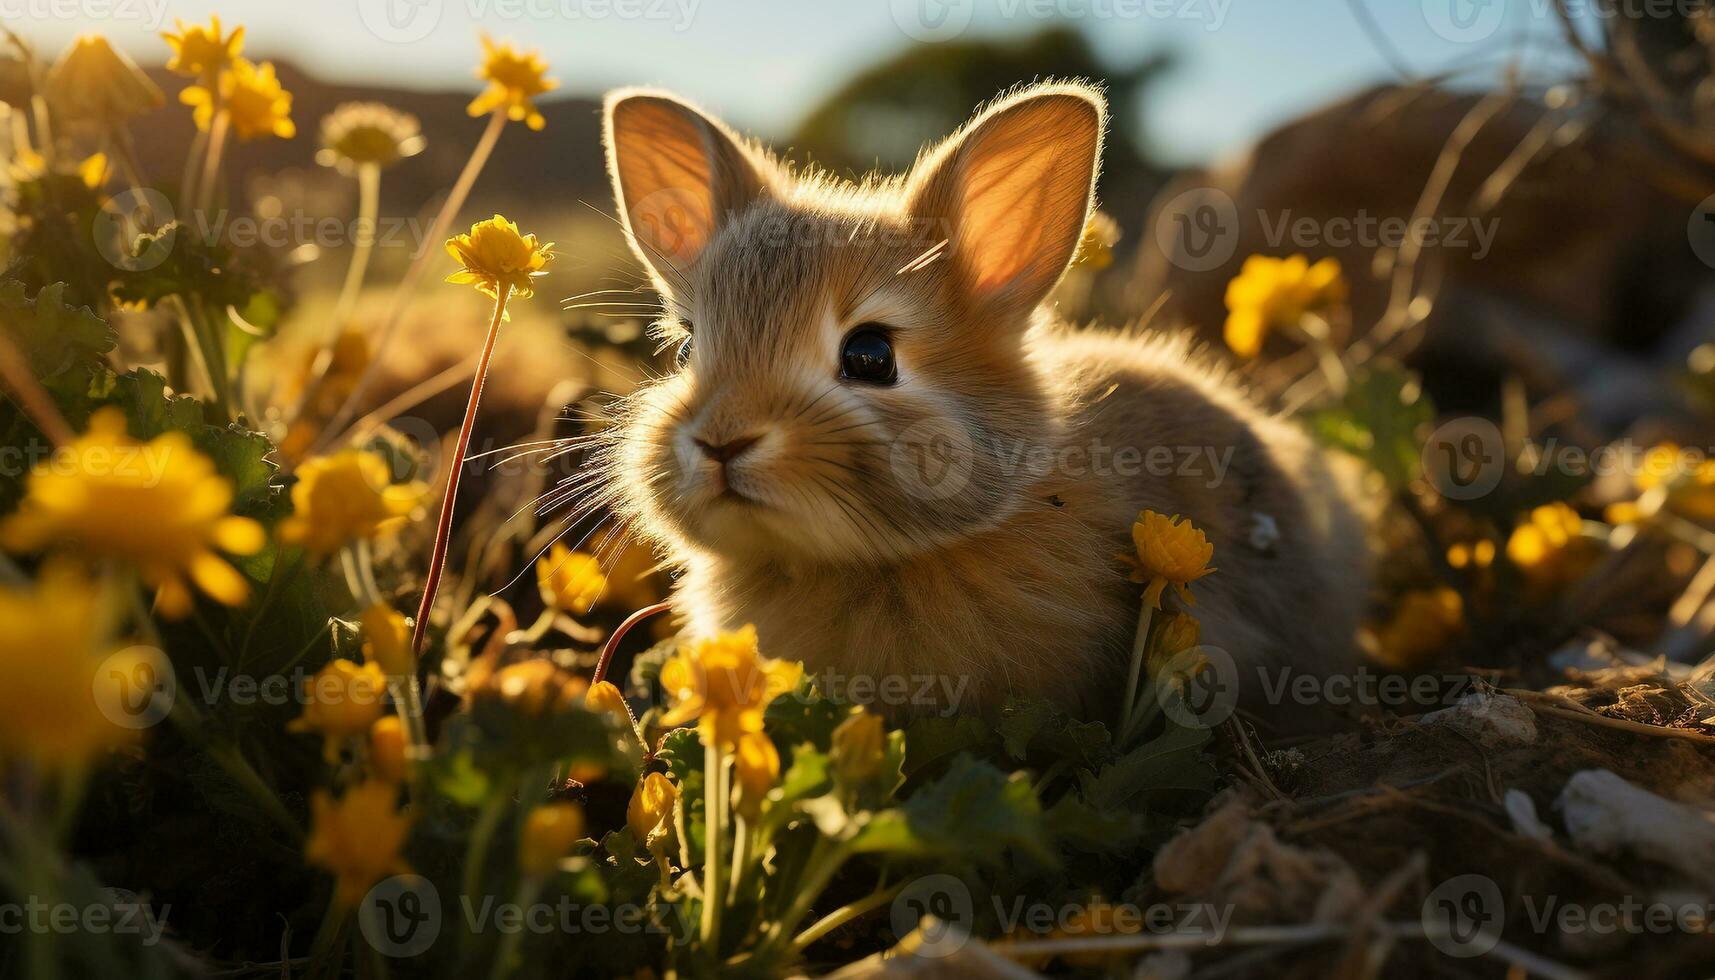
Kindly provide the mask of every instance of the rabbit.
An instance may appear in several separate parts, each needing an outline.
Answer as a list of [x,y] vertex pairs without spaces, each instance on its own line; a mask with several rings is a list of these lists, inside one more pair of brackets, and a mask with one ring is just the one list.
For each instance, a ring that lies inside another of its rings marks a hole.
[[1179,336],[1067,326],[1044,304],[1073,259],[1093,207],[1106,118],[1103,92],[1084,82],[1046,82],[1019,89],[983,108],[955,135],[922,153],[905,176],[852,181],[795,169],[686,101],[661,91],[626,88],[606,98],[603,123],[608,167],[625,235],[661,298],[663,349],[678,344],[678,367],[617,403],[600,460],[620,518],[678,570],[671,603],[692,636],[755,624],[764,655],[800,660],[832,690],[893,716],[996,708],[1016,692],[1087,718],[1113,718],[1123,695],[1142,593],[1116,555],[1133,550],[1129,529],[1141,509],[1186,516],[1210,538],[1218,571],[1191,585],[1204,644],[1226,652],[1237,669],[1240,703],[1267,714],[1261,669],[1326,675],[1351,666],[1367,592],[1366,533],[1355,470],[1330,459],[1294,426],[1259,409],[1220,366]]

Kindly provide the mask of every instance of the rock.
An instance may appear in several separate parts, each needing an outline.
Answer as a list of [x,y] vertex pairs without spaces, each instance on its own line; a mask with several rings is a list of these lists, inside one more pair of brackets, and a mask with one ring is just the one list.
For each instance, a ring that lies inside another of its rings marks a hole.
[[1538,816],[1534,801],[1528,794],[1518,789],[1509,789],[1504,796],[1504,806],[1512,822],[1513,828],[1520,835],[1540,840],[1552,840],[1553,832]]
[[1465,697],[1451,707],[1427,714],[1420,721],[1425,726],[1446,726],[1463,733],[1486,746],[1528,745],[1536,743],[1537,735],[1534,713],[1517,698],[1507,695],[1473,694]]
[[1715,812],[1668,800],[1631,783],[1609,770],[1582,770],[1571,777],[1555,805],[1562,815],[1569,834],[1576,847],[1606,856],[1629,854],[1676,868],[1705,888],[1715,888]]

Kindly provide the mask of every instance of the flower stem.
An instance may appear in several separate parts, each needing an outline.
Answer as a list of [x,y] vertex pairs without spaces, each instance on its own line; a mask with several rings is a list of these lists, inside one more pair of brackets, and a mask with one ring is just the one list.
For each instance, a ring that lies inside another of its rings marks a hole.
[[1118,731],[1123,736],[1131,726],[1136,706],[1140,678],[1146,655],[1150,628],[1153,620],[1154,604],[1149,597],[1149,590],[1146,590],[1133,643],[1124,705]]
[[475,900],[481,887],[484,865],[491,840],[511,802],[512,788],[508,782],[491,788],[490,795],[479,814],[468,841],[463,882],[463,892],[466,898]]
[[490,363],[511,289],[511,285],[501,284],[498,289],[493,313],[475,375],[452,459],[452,466],[448,475],[423,595],[413,629],[413,650],[420,659],[423,651],[431,611],[439,586],[448,548],[457,492]]
[[0,377],[24,413],[41,433],[55,446],[63,446],[73,442],[75,436],[50,395],[35,377],[27,358],[7,334],[0,333]]
[[726,756],[717,743],[712,742],[705,747],[705,808],[706,842],[702,885],[703,897],[701,932],[706,953],[712,958],[719,957],[721,915],[724,902],[721,871],[724,825],[729,799],[725,791]]
[[230,114],[222,109],[215,112],[212,120],[205,159],[200,177],[196,200],[196,211],[206,212],[212,205],[225,142],[230,126]]
[[395,291],[387,318],[372,350],[368,364],[338,409],[333,413],[310,451],[311,455],[337,440],[345,423],[359,407],[385,359],[385,353],[395,335],[411,296],[427,268],[432,244],[445,238],[448,229],[495,146],[507,119],[505,110],[497,110],[443,204],[411,265]]
[[380,164],[367,162],[359,165],[357,176],[359,191],[359,207],[354,248],[343,284],[330,319],[327,334],[312,363],[307,379],[299,396],[285,420],[287,424],[300,417],[312,403],[332,366],[338,343],[355,306],[373,251],[379,204]]
[[891,887],[878,889],[863,898],[847,904],[823,917],[794,938],[789,948],[789,955],[796,956],[810,945],[834,930],[892,901],[910,883],[904,880]]
[[591,679],[592,684],[599,683],[604,680],[620,641],[638,624],[647,618],[671,609],[671,604],[664,601],[647,606],[632,613],[614,629],[604,644]]

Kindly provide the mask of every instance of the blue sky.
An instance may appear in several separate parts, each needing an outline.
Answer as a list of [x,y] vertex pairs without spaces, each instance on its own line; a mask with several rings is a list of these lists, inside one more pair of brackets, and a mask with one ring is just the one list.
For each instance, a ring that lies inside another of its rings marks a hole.
[[542,49],[568,92],[593,93],[618,84],[656,83],[684,92],[759,135],[777,136],[852,71],[912,44],[936,43],[937,36],[998,37],[1026,34],[1054,23],[1074,23],[1117,66],[1164,45],[1184,56],[1151,107],[1151,139],[1176,162],[1196,161],[1241,147],[1270,126],[1360,85],[1399,76],[1352,10],[1361,4],[1405,70],[1426,74],[1457,66],[1482,79],[1510,57],[1523,57],[1527,67],[1549,68],[1542,51],[1557,33],[1548,0],[223,0],[0,0],[6,23],[51,50],[83,31],[103,32],[143,61],[159,61],[164,53],[153,27],[176,19],[203,20],[213,11],[248,28],[247,55],[289,57],[329,79],[475,90],[476,33],[485,30]]

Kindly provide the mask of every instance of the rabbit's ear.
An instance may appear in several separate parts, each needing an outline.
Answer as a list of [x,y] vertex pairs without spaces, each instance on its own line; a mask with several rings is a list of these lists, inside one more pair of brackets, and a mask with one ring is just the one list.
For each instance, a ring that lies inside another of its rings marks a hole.
[[725,219],[763,193],[765,162],[717,121],[665,92],[622,90],[609,94],[603,115],[608,167],[624,227],[634,250],[662,285],[674,284],[685,267],[696,259]]
[[1051,292],[1072,259],[1091,210],[1105,122],[1105,101],[1099,90],[1081,83],[1035,85],[986,109],[957,134],[928,154],[914,170],[909,191],[913,216],[936,234],[949,238],[952,255],[976,301],[1014,312],[1031,310]]

